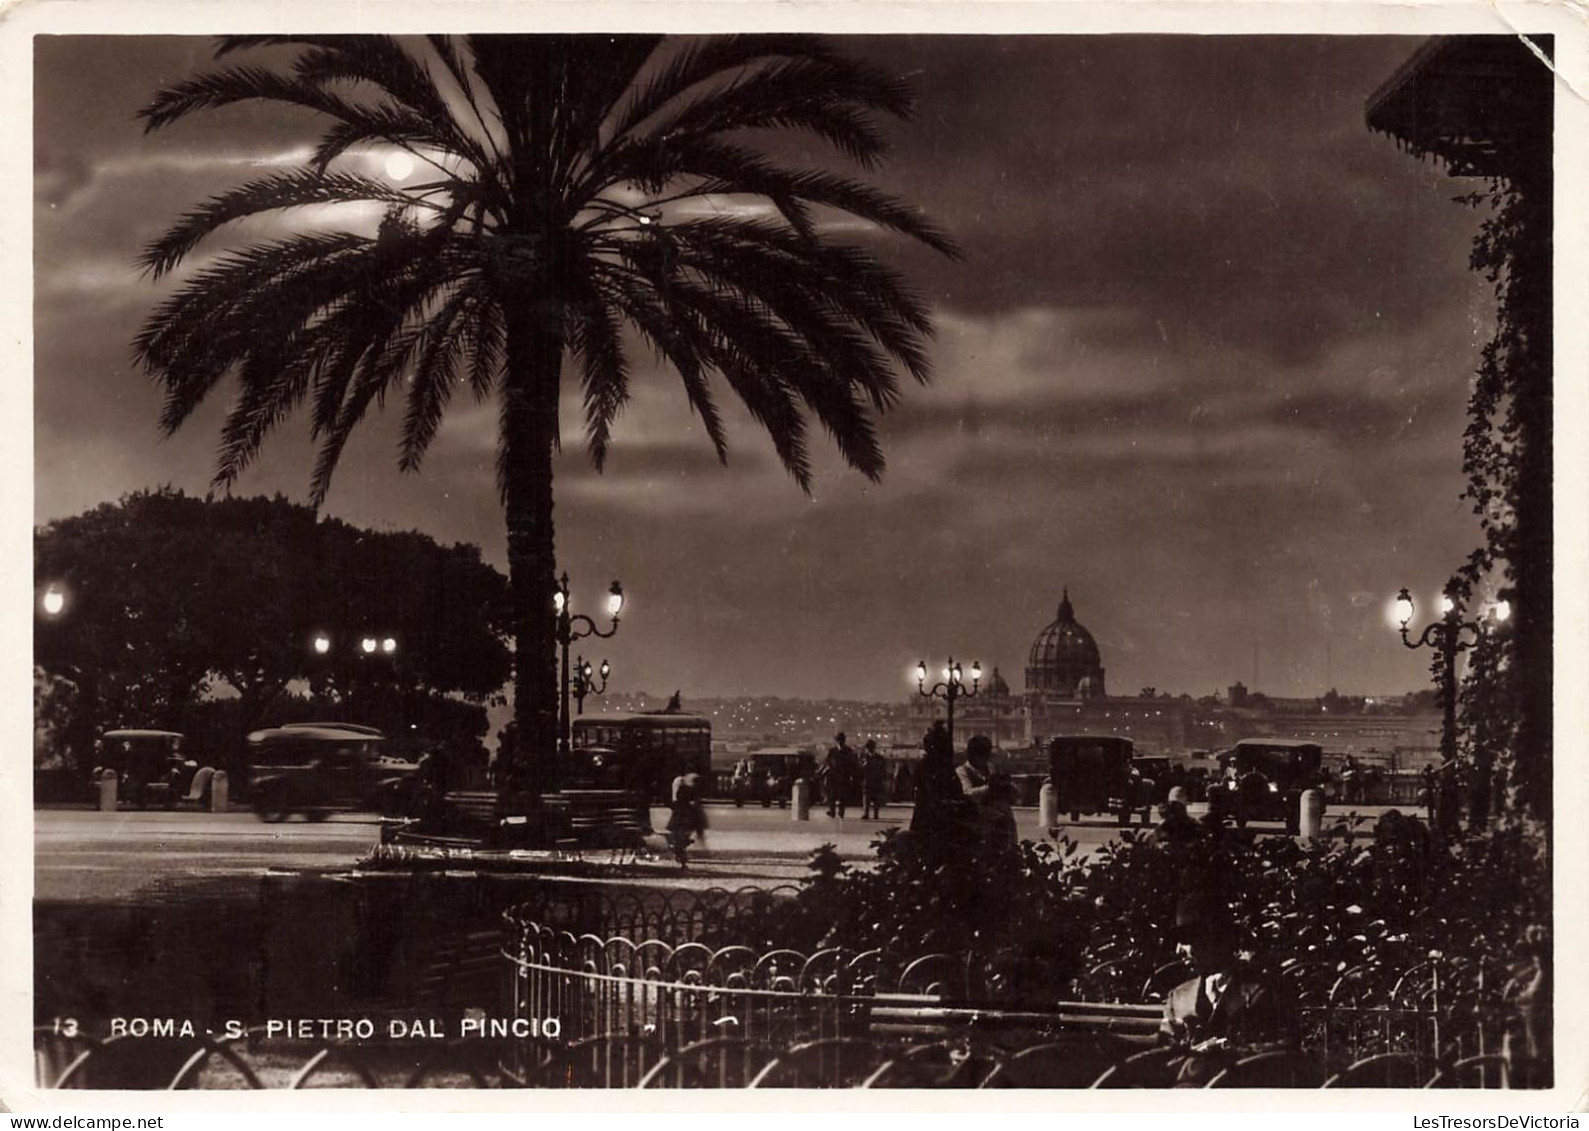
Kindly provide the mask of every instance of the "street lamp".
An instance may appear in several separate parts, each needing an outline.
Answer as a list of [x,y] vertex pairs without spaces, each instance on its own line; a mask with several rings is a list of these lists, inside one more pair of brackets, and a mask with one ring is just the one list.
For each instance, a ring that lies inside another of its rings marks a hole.
[[[572,614],[570,610],[568,576],[565,571],[558,580],[553,596],[554,609],[557,617],[557,638],[561,651],[560,709],[559,722],[559,752],[566,755],[570,750],[571,721],[569,715],[570,684],[569,649],[572,642],[586,637],[609,638],[615,634],[624,602],[624,594],[619,582],[615,579],[609,588],[607,600],[607,611],[612,621],[606,631],[602,631],[590,617],[582,614]],[[603,668],[608,669],[604,660]]]
[[46,615],[53,617],[59,616],[64,609],[66,602],[65,593],[58,585],[51,583],[42,598],[42,608]]
[[[570,691],[577,703],[577,713],[583,715],[583,702],[588,694],[602,695],[606,688],[611,666],[606,659],[602,660],[598,669],[593,669],[590,663],[581,656],[576,659]],[[599,672],[599,684],[595,679]]]
[[945,699],[947,706],[947,718],[946,727],[952,748],[954,727],[954,706],[957,699],[974,697],[977,693],[981,675],[980,663],[974,661],[971,668],[972,681],[969,688],[965,685],[961,666],[950,657],[943,671],[943,680],[928,688],[926,684],[928,671],[924,661],[919,661],[915,672],[918,685],[918,693],[924,697]]
[[[1456,757],[1456,707],[1457,695],[1456,660],[1459,653],[1474,647],[1483,635],[1481,623],[1462,620],[1460,607],[1452,591],[1448,589],[1440,598],[1441,618],[1426,626],[1415,641],[1410,637],[1409,626],[1415,612],[1415,605],[1408,589],[1403,587],[1393,603],[1402,643],[1410,649],[1433,647],[1440,667],[1440,687],[1443,714],[1440,751],[1443,764],[1452,764]],[[1491,613],[1497,621],[1504,621],[1510,614],[1509,606],[1501,601]],[[1472,639],[1464,641],[1463,632],[1471,633]]]
[[[359,662],[356,667],[356,678],[351,691],[357,691],[356,702],[362,713],[369,713],[369,707],[375,698],[375,677],[373,668],[364,662],[382,656],[395,661],[399,641],[393,636],[380,636],[367,632],[359,638],[356,649]],[[313,639],[312,645],[316,655],[325,656],[331,652],[333,643],[329,634],[320,631]],[[392,670],[395,674],[395,663]]]

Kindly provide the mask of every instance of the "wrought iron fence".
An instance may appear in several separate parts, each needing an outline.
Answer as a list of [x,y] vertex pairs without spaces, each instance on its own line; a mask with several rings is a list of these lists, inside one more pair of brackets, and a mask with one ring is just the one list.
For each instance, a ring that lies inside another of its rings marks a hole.
[[[1185,1085],[1184,1051],[1139,1047],[1113,1036],[1075,1033],[1058,1039],[1009,1046],[971,1033],[917,1043],[837,1035],[776,1045],[719,1036],[671,1047],[656,1035],[604,1034],[568,1042],[473,1040],[416,1048],[413,1044],[275,1041],[253,1034],[231,1041],[200,1039],[177,1041],[67,1039],[46,1028],[36,1034],[37,1079],[40,1087],[74,1089],[537,1088],[1152,1088]],[[1411,1054],[1392,1052],[1369,1055],[1331,1073],[1314,1054],[1265,1052],[1229,1062],[1200,1082],[1206,1087],[1501,1088],[1550,1086],[1546,1064],[1509,1050],[1431,1066]]]
[[[1163,996],[1190,973],[1172,962],[1130,986],[1125,971],[1143,968],[1139,956],[1106,952],[1068,989],[1095,991],[1065,1000],[1011,1004],[976,996],[977,982],[964,956],[755,948],[733,942],[785,893],[759,890],[604,894],[575,888],[507,912],[505,933],[473,933],[437,956],[439,977],[474,976],[494,963],[506,985],[471,1039],[428,1041],[284,1040],[260,1029],[234,1040],[36,1035],[39,1085],[68,1088],[533,1087],[1160,1087],[1182,1082],[1184,1051],[1155,1046]],[[1200,1082],[1215,1087],[1543,1087],[1550,1083],[1549,1017],[1521,1007],[1519,984],[1501,984],[1481,965],[1432,958],[1402,971],[1370,966],[1334,971],[1297,961],[1284,971],[1298,1026],[1294,1047],[1220,1064]]]

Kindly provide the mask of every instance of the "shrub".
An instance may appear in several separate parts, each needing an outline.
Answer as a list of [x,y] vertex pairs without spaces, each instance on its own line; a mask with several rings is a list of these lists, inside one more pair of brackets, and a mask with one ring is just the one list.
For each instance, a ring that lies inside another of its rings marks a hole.
[[1307,846],[1287,837],[1254,838],[1219,829],[1190,845],[1170,848],[1131,832],[1086,856],[1067,838],[1055,845],[1024,843],[1018,853],[997,861],[924,843],[906,833],[886,832],[876,843],[877,861],[871,870],[850,870],[827,845],[814,854],[802,893],[737,921],[733,941],[752,946],[879,951],[884,979],[922,955],[938,953],[964,965],[966,994],[995,1000],[1140,999],[1158,971],[1160,989],[1176,958],[1173,934],[1175,904],[1188,891],[1211,892],[1230,907],[1255,967],[1288,978],[1302,1000],[1324,1001],[1343,974],[1384,996],[1402,973],[1436,959],[1449,982],[1496,1001],[1519,968],[1548,961],[1549,883],[1543,840],[1535,830],[1513,825],[1450,843],[1435,839],[1419,821],[1394,815],[1383,819],[1372,841],[1347,828],[1338,840]]

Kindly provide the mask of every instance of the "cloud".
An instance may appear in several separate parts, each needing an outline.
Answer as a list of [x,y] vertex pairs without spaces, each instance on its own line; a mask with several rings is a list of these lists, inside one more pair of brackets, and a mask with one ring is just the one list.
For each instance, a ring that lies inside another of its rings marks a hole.
[[92,165],[82,154],[58,151],[47,145],[36,146],[34,161],[34,195],[36,204],[49,208],[57,208],[67,205],[93,182],[95,173]]

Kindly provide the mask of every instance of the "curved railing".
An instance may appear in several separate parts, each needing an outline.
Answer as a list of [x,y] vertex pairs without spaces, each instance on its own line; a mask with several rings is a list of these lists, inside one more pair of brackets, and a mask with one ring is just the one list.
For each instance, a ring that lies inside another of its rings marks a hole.
[[[1144,956],[1117,942],[1097,949],[1082,976],[1062,983],[1068,1000],[1003,1002],[976,994],[980,982],[963,955],[754,948],[732,940],[767,928],[766,914],[786,892],[742,891],[593,893],[586,889],[554,893],[506,913],[504,934],[492,945],[506,985],[492,1014],[517,1030],[435,1042],[278,1040],[259,1030],[234,1040],[66,1036],[46,1028],[35,1036],[39,1085],[70,1088],[535,1087],[1155,1087],[1181,1083],[1180,1052],[1154,1046],[1163,997],[1189,973],[1174,961],[1151,970]],[[1304,959],[1281,969],[1284,997],[1295,1004],[1296,1052],[1260,1054],[1220,1066],[1204,1082],[1211,1086],[1534,1087],[1549,1085],[1549,1017],[1530,1005],[1527,979],[1506,981],[1481,964],[1433,956],[1401,969],[1371,964],[1343,969]]]
[[[347,1042],[272,1042],[253,1034],[227,1042],[202,1038],[165,1044],[116,1039],[63,1038],[51,1028],[41,1028],[35,1038],[38,1084],[46,1088],[117,1090],[369,1088],[703,1088],[840,1087],[879,1088],[1155,1088],[1187,1085],[1182,1051],[1164,1048],[1136,1048],[1112,1038],[1093,1036],[1008,1045],[968,1036],[913,1043],[838,1036],[773,1045],[731,1037],[714,1037],[671,1048],[656,1036],[605,1034],[568,1043],[459,1041],[423,1047]],[[1204,1087],[1445,1088],[1537,1088],[1551,1085],[1548,1063],[1510,1049],[1432,1065],[1411,1054],[1390,1052],[1365,1056],[1332,1071],[1312,1053],[1260,1053],[1225,1064],[1196,1082]],[[508,1057],[517,1054],[524,1071],[506,1071]]]

